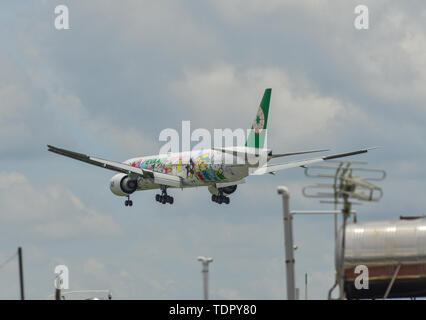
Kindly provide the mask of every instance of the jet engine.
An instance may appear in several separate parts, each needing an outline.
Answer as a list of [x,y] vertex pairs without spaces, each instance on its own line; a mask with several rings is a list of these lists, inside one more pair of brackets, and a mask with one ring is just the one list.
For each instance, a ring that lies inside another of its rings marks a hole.
[[229,195],[236,191],[237,187],[237,185],[232,185],[230,186],[225,187],[221,188],[220,188],[223,192],[224,194]]
[[113,176],[110,182],[110,189],[112,193],[118,196],[127,196],[135,192],[138,186],[138,181],[135,179],[126,174],[121,173],[114,176]]
[[223,194],[228,195],[229,195],[236,191],[237,187],[237,185],[233,185],[220,188],[219,189],[214,187],[215,186],[211,185],[208,188],[209,192],[214,195],[218,195],[219,194],[219,190],[223,192]]

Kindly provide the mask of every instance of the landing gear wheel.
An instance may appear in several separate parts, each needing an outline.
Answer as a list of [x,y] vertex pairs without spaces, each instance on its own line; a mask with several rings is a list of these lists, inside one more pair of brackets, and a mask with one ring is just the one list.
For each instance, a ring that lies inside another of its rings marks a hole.
[[224,204],[229,204],[230,202],[230,198],[221,194],[217,195],[213,194],[211,198],[212,201],[217,203],[219,204],[226,203]]
[[156,194],[155,198],[156,200],[157,201],[163,204],[170,203],[168,204],[173,204],[174,200],[175,199],[171,196],[167,195],[167,187],[163,185],[161,188],[162,194]]
[[127,199],[124,203],[125,203],[125,206],[132,206],[133,204],[134,203],[130,200],[130,196],[128,194]]

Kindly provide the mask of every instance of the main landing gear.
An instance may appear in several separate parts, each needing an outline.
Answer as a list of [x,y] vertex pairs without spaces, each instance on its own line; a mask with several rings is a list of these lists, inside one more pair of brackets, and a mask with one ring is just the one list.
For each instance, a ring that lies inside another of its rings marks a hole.
[[129,199],[125,200],[125,206],[132,206],[133,204],[132,200],[130,200],[130,196],[128,196],[126,197]]
[[230,198],[226,196],[225,196],[221,193],[218,195],[213,194],[211,200],[212,198],[212,201],[217,203],[219,204],[226,203],[224,204],[229,204],[230,202]]
[[156,201],[161,203],[163,204],[170,203],[168,204],[173,204],[174,200],[175,199],[171,196],[167,195],[166,188],[162,188],[162,194],[156,194],[155,197]]

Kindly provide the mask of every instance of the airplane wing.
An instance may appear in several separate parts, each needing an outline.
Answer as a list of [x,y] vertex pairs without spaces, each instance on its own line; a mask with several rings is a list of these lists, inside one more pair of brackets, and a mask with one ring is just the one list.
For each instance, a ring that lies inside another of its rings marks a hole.
[[355,151],[344,153],[309,159],[293,161],[281,164],[277,164],[265,165],[252,172],[251,175],[261,175],[267,173],[272,173],[277,171],[291,168],[296,167],[303,167],[310,164],[323,161],[350,156],[368,152],[367,151],[375,148],[366,148],[368,149],[363,149]]
[[161,185],[165,185],[173,187],[182,187],[182,180],[180,177],[162,173],[153,171],[151,170],[134,167],[126,164],[114,161],[106,160],[67,150],[59,148],[49,145],[47,145],[48,151],[84,162],[107,169],[117,172],[139,176],[146,179],[151,179],[155,183]]
[[271,157],[274,158],[290,156],[304,154],[311,153],[315,153],[320,152],[331,151],[328,149],[322,149],[320,150],[314,150],[302,151],[286,153],[278,154],[271,154]]

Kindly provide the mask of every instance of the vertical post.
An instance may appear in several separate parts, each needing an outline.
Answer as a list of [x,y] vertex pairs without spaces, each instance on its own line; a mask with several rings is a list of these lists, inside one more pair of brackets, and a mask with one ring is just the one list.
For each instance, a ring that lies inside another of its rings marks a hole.
[[[344,267],[345,248],[346,228],[347,220],[350,214],[351,210],[351,204],[348,200],[348,196],[346,195],[342,198],[344,198],[344,206],[342,210],[343,218],[342,231],[342,235],[341,254],[340,252],[341,257],[340,266],[336,266],[340,269],[337,273],[339,282],[339,299],[343,300],[345,298],[344,285],[345,270]],[[350,184],[347,188],[352,187]],[[349,191],[355,191],[350,189],[349,189]]]
[[334,229],[335,241],[336,241],[338,233],[338,217],[337,208],[337,204],[335,204],[335,210],[336,212],[334,214]]
[[202,268],[203,282],[203,286],[204,300],[208,300],[208,282],[209,262],[210,264],[213,260],[212,258],[208,258],[201,256],[196,259],[202,263]]
[[204,295],[204,300],[208,300],[208,265],[207,263],[203,263],[203,267],[202,271],[203,275],[203,279]]
[[55,300],[61,300],[61,290],[58,288],[56,288],[55,291]]
[[309,299],[308,298],[308,275],[309,274],[305,273],[305,300]]
[[277,188],[278,194],[282,195],[283,203],[283,211],[284,233],[285,257],[286,269],[287,291],[287,300],[295,300],[296,291],[295,288],[295,273],[294,266],[295,262],[294,257],[293,232],[292,227],[292,217],[290,213],[289,202],[290,195],[287,187],[281,186]]
[[23,265],[22,252],[22,248],[20,247],[18,247],[19,268],[20,289],[21,300],[25,300],[24,293],[24,287],[23,270]]

